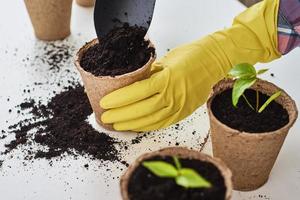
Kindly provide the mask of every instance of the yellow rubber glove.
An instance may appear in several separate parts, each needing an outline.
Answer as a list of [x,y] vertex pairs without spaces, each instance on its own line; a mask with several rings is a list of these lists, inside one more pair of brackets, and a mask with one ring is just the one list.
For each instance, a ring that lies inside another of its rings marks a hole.
[[277,16],[279,0],[266,0],[250,8],[235,18],[233,25],[228,29],[214,33],[190,44],[181,46],[171,51],[159,61],[153,64],[153,73],[150,78],[133,84],[113,92],[104,97],[100,102],[100,106],[108,110],[102,115],[101,120],[105,123],[111,123],[116,130],[123,131],[127,130],[140,131],[145,131],[154,130],[166,127],[183,119],[189,115],[200,106],[205,103],[213,85],[227,75],[231,67],[240,63],[249,63],[254,64],[258,62],[268,62],[280,57],[280,54],[277,49]]

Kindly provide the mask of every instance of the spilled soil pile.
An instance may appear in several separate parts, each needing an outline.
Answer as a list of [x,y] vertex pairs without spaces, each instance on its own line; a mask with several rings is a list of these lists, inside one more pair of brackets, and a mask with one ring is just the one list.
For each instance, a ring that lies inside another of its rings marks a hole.
[[149,46],[149,41],[145,41],[144,39],[147,30],[145,28],[136,26],[130,26],[126,23],[123,27],[114,29],[103,38],[100,43],[95,45],[87,50],[84,54],[81,60],[81,67],[86,71],[90,72],[96,76],[113,76],[120,75],[135,71],[145,65],[149,60],[151,56],[155,54],[155,49]]
[[75,87],[69,87],[63,92],[54,96],[47,105],[43,105],[39,102],[35,102],[32,98],[27,102],[20,104],[20,109],[28,111],[34,117],[20,122],[10,127],[10,131],[15,133],[15,139],[6,145],[7,149],[6,153],[9,153],[20,145],[30,145],[31,141],[42,145],[48,147],[46,151],[39,150],[35,152],[27,152],[34,158],[45,158],[50,159],[54,157],[60,156],[65,153],[73,154],[74,150],[78,154],[87,154],[96,159],[107,160],[112,161],[119,160],[118,153],[114,145],[116,141],[103,133],[99,133],[91,127],[86,120],[92,112],[89,102],[83,87],[77,84]]

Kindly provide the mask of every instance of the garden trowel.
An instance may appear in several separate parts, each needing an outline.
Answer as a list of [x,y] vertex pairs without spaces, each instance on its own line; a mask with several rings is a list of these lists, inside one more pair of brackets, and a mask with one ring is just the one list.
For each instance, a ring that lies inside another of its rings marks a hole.
[[104,36],[111,31],[114,27],[120,27],[127,23],[132,26],[135,25],[144,27],[148,30],[151,22],[154,10],[156,0],[96,0],[94,12],[94,22],[97,35],[98,39],[102,38]]
[[255,4],[261,1],[262,0],[238,0],[247,7],[250,7]]

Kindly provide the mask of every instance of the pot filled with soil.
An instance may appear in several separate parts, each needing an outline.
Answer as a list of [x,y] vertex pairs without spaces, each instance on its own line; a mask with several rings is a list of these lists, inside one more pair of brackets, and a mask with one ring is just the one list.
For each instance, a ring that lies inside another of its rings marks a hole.
[[37,38],[46,41],[61,40],[65,38],[70,35],[70,22],[71,18],[72,0],[24,0],[25,4],[31,20],[34,30],[35,34]]
[[129,167],[121,178],[120,183],[122,199],[125,200],[163,200],[167,199],[178,200],[223,200],[227,200],[231,198],[232,189],[231,176],[231,172],[221,160],[209,156],[196,151],[191,150],[184,148],[172,147],[174,148],[168,148],[142,155],[132,164]]
[[[245,191],[253,190],[258,188],[266,183],[287,134],[297,118],[297,108],[295,103],[291,97],[285,92],[274,84],[258,79],[250,84],[248,88],[238,102],[235,107],[232,102],[233,94],[233,89],[238,80],[225,79],[221,81],[213,87],[213,91],[207,103],[210,121],[210,128],[213,150],[213,155],[223,160],[231,170],[233,174],[233,181],[234,189]],[[261,70],[258,74],[263,73]]]
[[86,7],[90,7],[94,6],[95,2],[95,0],[76,0],[76,3],[81,6]]
[[103,124],[101,121],[101,116],[104,111],[101,107],[99,103],[102,97],[111,92],[118,89],[149,77],[150,75],[151,65],[154,61],[156,57],[154,46],[149,40],[144,39],[146,32],[146,28],[135,26],[129,26],[126,24],[122,27],[114,29],[99,41],[95,39],[83,46],[79,51],[76,56],[75,64],[81,75],[85,88],[87,94],[92,107],[95,114],[96,120],[100,125],[109,130],[113,130],[112,125]]

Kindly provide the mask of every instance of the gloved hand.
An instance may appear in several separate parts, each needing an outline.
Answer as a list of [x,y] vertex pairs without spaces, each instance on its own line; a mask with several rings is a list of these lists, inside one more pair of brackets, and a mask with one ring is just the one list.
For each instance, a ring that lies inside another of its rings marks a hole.
[[139,131],[145,131],[154,130],[166,127],[183,119],[189,115],[200,106],[205,103],[213,85],[227,75],[231,67],[240,63],[247,63],[254,64],[258,62],[269,62],[281,56],[277,49],[277,22],[278,0],[267,0],[250,8],[235,18],[233,25],[228,29],[214,33],[190,44],[181,46],[171,51],[160,60],[153,64],[152,69],[153,74],[150,78],[133,84],[113,92],[104,97],[100,102],[100,106],[108,110],[102,115],[101,120],[105,123],[112,123],[115,130],[124,131],[128,130]]

